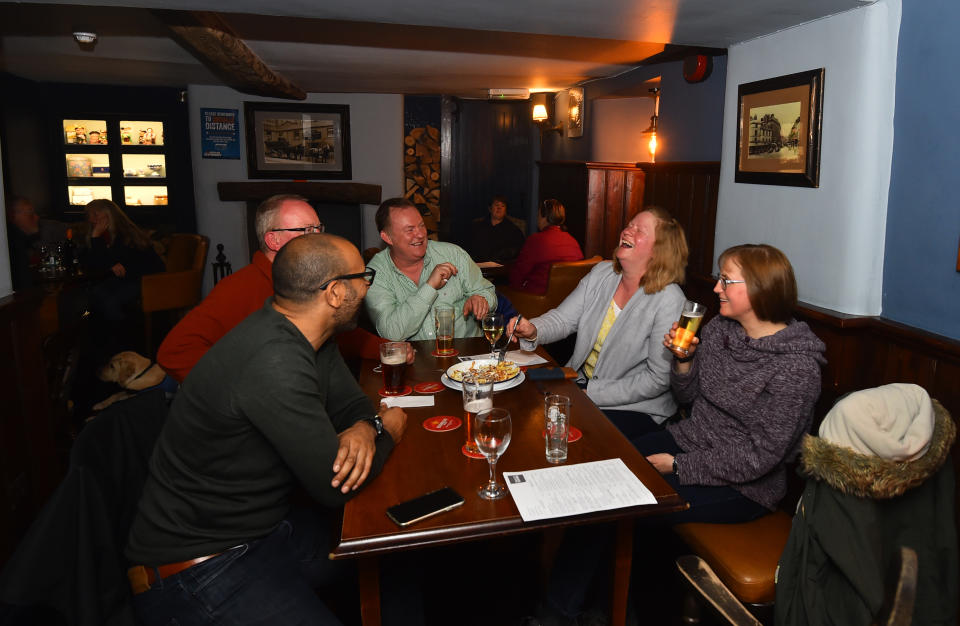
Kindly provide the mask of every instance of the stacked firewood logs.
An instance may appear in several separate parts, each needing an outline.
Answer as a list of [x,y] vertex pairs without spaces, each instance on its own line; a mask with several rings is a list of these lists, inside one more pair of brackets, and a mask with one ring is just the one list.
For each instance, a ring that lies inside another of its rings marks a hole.
[[440,192],[440,134],[438,128],[429,125],[412,129],[404,139],[405,149],[404,160],[405,182],[405,197],[411,200],[420,211],[432,239],[436,239],[439,228],[440,212],[439,206]]

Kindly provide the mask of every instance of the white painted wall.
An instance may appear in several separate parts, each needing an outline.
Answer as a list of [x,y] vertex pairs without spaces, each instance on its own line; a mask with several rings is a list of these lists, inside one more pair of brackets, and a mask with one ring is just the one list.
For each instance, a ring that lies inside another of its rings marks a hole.
[[[7,230],[7,225],[6,218],[0,222],[0,298],[10,295],[13,291],[8,245]],[[5,199],[3,185],[0,183],[0,206],[5,206]],[[3,181],[2,156],[2,152],[0,152],[0,181]]]
[[[191,85],[188,90],[190,113],[190,130],[198,232],[211,238],[210,262],[214,259],[217,243],[222,243],[234,270],[246,265],[250,255],[247,246],[245,202],[220,202],[216,187],[219,182],[242,182],[248,180],[243,112],[243,101],[261,101],[292,102],[245,95],[227,87]],[[384,199],[402,194],[403,168],[403,100],[400,94],[318,94],[308,94],[305,103],[346,104],[350,106],[350,127],[353,182],[381,185]],[[200,127],[200,108],[232,108],[238,110],[241,121],[241,156],[240,160],[202,159]],[[378,245],[380,240],[373,219],[377,206],[364,205],[363,247]],[[208,270],[204,280],[204,293],[212,289],[212,274]]]
[[[745,243],[769,243],[785,251],[795,268],[801,301],[851,314],[877,315],[881,312],[882,278],[887,201],[892,153],[897,46],[901,12],[901,0],[880,0],[874,4],[730,47],[728,57],[722,156],[715,247],[717,255],[730,246]],[[821,67],[825,68],[819,189],[734,183],[737,131],[737,85]]]

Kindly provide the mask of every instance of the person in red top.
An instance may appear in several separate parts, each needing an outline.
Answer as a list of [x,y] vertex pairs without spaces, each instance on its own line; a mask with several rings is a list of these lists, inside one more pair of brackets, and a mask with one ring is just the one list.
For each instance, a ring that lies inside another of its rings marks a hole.
[[[219,281],[215,288],[168,333],[158,349],[157,362],[175,381],[182,382],[197,362],[215,343],[249,315],[262,308],[265,300],[273,295],[272,264],[277,252],[289,241],[303,234],[324,231],[312,206],[301,196],[285,194],[272,196],[261,203],[256,212],[255,225],[260,246],[250,264]],[[337,341],[344,356],[379,359],[379,343],[385,341],[361,328],[338,335]]]
[[576,239],[566,231],[564,226],[565,218],[565,208],[557,199],[546,199],[539,208],[538,225],[539,231],[527,238],[516,261],[510,269],[510,286],[515,289],[533,293],[546,293],[550,264],[557,262],[583,260],[583,253]]

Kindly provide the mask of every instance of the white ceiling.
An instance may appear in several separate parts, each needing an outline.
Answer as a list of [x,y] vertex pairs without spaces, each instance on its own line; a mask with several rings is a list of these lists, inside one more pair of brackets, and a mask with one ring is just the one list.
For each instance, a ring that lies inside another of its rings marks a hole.
[[[148,9],[221,12],[235,33],[271,68],[308,92],[440,93],[481,97],[491,87],[564,88],[628,70],[669,44],[718,48],[864,5],[860,0],[492,0],[482,2],[459,0],[311,0],[235,0],[229,3],[206,0],[94,0],[84,7],[52,0],[31,3],[0,3],[0,68],[32,80],[149,85],[219,84],[221,80],[169,37],[169,31]],[[93,51],[82,51],[69,34],[83,24],[101,35]]]

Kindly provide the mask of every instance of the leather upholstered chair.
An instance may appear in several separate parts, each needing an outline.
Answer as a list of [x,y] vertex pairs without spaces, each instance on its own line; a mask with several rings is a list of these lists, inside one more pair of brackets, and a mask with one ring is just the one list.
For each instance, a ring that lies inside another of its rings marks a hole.
[[547,291],[543,294],[538,294],[526,292],[507,287],[502,287],[497,290],[507,297],[516,309],[529,319],[543,314],[559,305],[576,287],[582,278],[598,263],[603,260],[599,255],[579,261],[553,263],[550,267],[547,283]]
[[175,233],[170,236],[164,257],[166,272],[144,275],[141,280],[141,299],[144,316],[144,327],[147,353],[153,353],[151,316],[153,312],[173,310],[180,316],[199,302],[201,295],[201,287],[210,240],[205,236],[197,234]]

